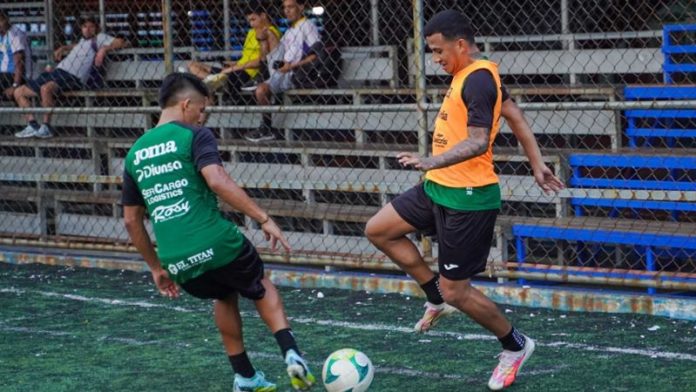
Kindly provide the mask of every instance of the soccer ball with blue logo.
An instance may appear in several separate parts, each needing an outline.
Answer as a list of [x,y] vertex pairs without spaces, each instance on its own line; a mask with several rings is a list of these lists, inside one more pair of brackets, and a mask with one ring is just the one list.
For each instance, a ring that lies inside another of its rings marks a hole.
[[363,353],[354,349],[346,348],[334,352],[327,358],[323,366],[322,375],[324,386],[328,392],[362,392],[367,391],[373,379],[374,373],[374,368],[369,358]]

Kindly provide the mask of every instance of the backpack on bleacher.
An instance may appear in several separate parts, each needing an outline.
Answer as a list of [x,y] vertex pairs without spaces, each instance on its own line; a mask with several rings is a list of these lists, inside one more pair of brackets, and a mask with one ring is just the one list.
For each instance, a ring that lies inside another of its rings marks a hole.
[[318,42],[310,47],[309,54],[316,54],[318,58],[314,61],[298,68],[293,72],[292,81],[295,88],[316,88],[335,87],[341,73],[342,65],[341,54],[339,48],[334,46],[325,46],[322,42]]

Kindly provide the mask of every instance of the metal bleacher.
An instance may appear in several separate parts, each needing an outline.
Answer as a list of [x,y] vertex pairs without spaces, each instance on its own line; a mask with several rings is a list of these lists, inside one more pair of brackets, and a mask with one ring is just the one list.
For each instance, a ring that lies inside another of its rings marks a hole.
[[[528,242],[551,241],[550,247],[562,248],[568,243],[596,243],[599,247],[630,246],[650,261],[633,269],[656,270],[656,258],[665,257],[665,249],[680,249],[678,256],[693,257],[695,244],[696,166],[691,148],[671,149],[674,144],[642,144],[643,137],[692,139],[694,130],[680,123],[654,121],[662,117],[675,118],[675,112],[655,110],[568,109],[525,111],[544,148],[545,161],[570,187],[559,196],[544,195],[536,186],[530,170],[507,125],[503,123],[494,161],[500,174],[504,206],[490,258],[499,269],[505,261],[528,262],[536,257]],[[381,206],[419,181],[421,173],[400,168],[393,157],[396,151],[416,151],[418,112],[322,111],[320,106],[315,112],[273,112],[273,127],[285,130],[285,139],[256,145],[244,141],[239,135],[261,123],[260,112],[211,113],[206,124],[218,135],[225,169],[281,223],[298,254],[321,254],[336,257],[378,260],[364,268],[394,269],[362,235],[362,226]],[[154,124],[152,113],[118,114],[116,101],[153,110],[158,83],[165,74],[163,61],[151,61],[156,49],[127,49],[114,54],[107,72],[105,89],[64,94],[71,107],[115,107],[113,114],[56,114],[54,123],[59,135],[53,140],[16,140],[10,135],[25,123],[18,114],[3,114],[0,120],[0,207],[0,234],[6,238],[37,239],[56,243],[65,239],[90,244],[126,244],[118,197],[124,155],[137,136]],[[630,86],[623,89],[623,84],[583,85],[582,77],[598,75],[660,75],[663,70],[660,48],[528,50],[501,50],[496,45],[511,41],[584,40],[584,35],[559,35],[555,36],[485,37],[481,41],[492,60],[500,62],[503,77],[556,75],[565,82],[557,84],[510,86],[509,93],[521,102],[608,102],[623,98],[627,100],[694,99],[694,86]],[[342,48],[343,70],[337,88],[290,90],[282,96],[286,106],[329,104],[358,105],[416,101],[412,55],[401,58],[402,48],[385,45]],[[194,46],[175,48],[175,68],[193,59],[214,60],[232,58],[240,52],[203,49]],[[431,83],[425,94],[430,103],[440,103],[446,86],[435,83],[443,72],[427,63],[426,76]],[[263,237],[255,223],[226,208],[225,212],[258,244]],[[567,254],[557,256],[565,265],[603,265],[599,257]],[[661,37],[661,32],[641,32],[635,36]],[[696,117],[693,110],[681,110],[687,120]],[[339,133],[350,135],[338,142],[332,138]],[[430,121],[438,112],[429,109],[425,114]],[[614,259],[623,257],[612,247]],[[665,214],[644,213],[660,209]],[[656,170],[665,177],[655,180]],[[620,39],[631,33],[616,33]],[[589,143],[596,138],[608,141]]]

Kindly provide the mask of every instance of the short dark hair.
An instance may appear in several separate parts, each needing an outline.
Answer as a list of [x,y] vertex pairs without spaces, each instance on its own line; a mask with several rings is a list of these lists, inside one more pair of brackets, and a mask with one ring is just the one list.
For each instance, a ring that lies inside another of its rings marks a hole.
[[475,39],[473,29],[468,19],[460,12],[453,10],[446,10],[437,13],[428,21],[424,28],[424,36],[427,37],[438,33],[442,34],[445,39],[449,40],[464,39],[471,44],[475,44]]
[[295,0],[298,5],[302,6],[306,5],[306,0]]
[[244,14],[246,15],[255,14],[260,15],[266,13],[267,13],[266,8],[261,1],[250,1],[244,8]]
[[85,15],[80,18],[80,26],[81,26],[87,23],[91,23],[98,27],[99,27],[100,24],[99,23],[94,15]]
[[6,12],[2,9],[0,9],[0,20],[2,20],[9,21],[9,17]]
[[174,100],[180,92],[188,90],[193,90],[206,98],[210,95],[207,86],[198,78],[192,74],[188,73],[175,72],[166,76],[163,81],[159,91],[159,106],[163,109],[176,103]]

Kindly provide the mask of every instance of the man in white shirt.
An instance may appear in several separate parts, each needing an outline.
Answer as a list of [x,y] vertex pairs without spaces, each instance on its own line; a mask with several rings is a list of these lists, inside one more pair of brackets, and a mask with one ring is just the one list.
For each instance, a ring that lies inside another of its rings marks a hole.
[[[27,84],[16,89],[14,93],[14,97],[19,106],[25,108],[31,107],[30,98],[40,96],[43,108],[55,107],[55,95],[64,92],[84,89],[92,71],[93,65],[99,67],[103,65],[106,56],[109,51],[120,49],[126,45],[126,41],[98,32],[98,24],[94,18],[88,17],[82,20],[81,27],[82,37],[76,45],[62,46],[53,53],[56,60],[62,60],[53,71],[43,73],[36,79],[27,81]],[[39,125],[32,114],[27,115],[28,126],[14,135],[19,138],[27,138],[31,137],[48,138],[53,136],[50,125],[51,114],[45,113],[43,117],[43,124]]]
[[[255,91],[256,102],[260,105],[270,105],[273,94],[278,94],[293,88],[292,77],[294,70],[317,59],[316,54],[310,53],[310,47],[321,40],[317,27],[304,16],[305,0],[283,0],[283,11],[290,25],[284,34],[277,48],[266,56],[271,70],[269,79],[258,85]],[[246,133],[245,138],[250,141],[255,142],[275,139],[267,116],[265,117],[263,123],[259,129]]]
[[18,26],[12,25],[7,14],[2,10],[0,10],[0,90],[8,99],[12,99],[14,90],[30,79],[32,67],[30,46],[28,42],[26,33]]

